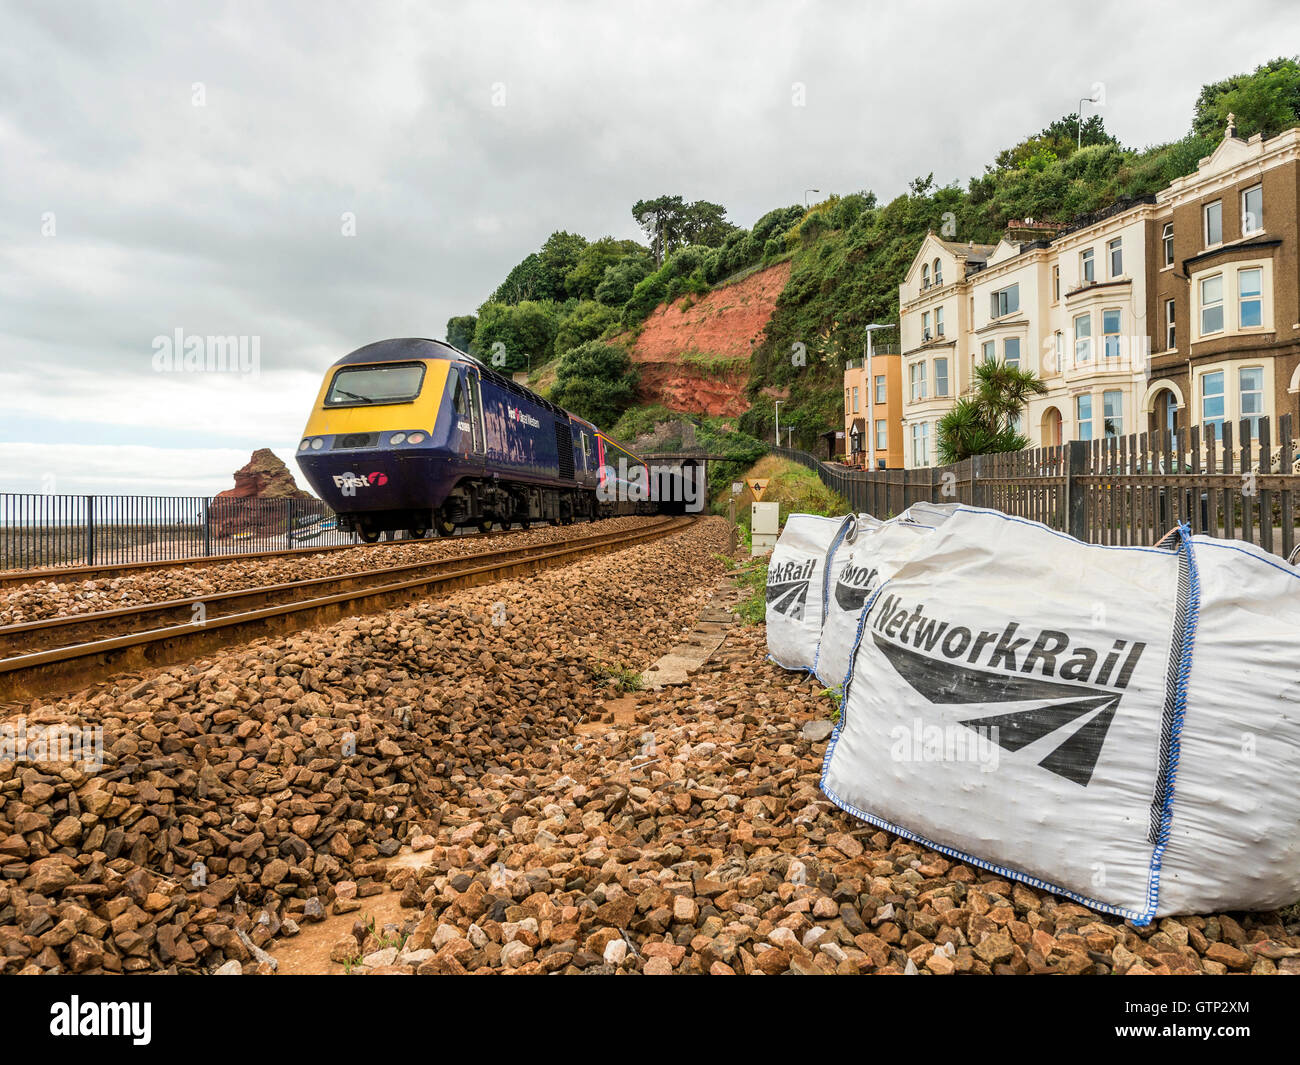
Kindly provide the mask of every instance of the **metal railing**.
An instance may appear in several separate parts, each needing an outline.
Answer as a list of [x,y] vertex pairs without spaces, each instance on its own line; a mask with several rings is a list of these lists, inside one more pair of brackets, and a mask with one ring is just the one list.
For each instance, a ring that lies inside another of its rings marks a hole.
[[973,457],[948,466],[912,469],[856,470],[820,461],[807,452],[777,447],[774,451],[814,469],[826,484],[844,497],[854,510],[885,518],[896,515],[915,502],[962,502],[1036,520],[1088,542],[1111,545],[1152,545],[1178,524],[1187,522],[1194,533],[1249,541],[1286,558],[1295,551],[1300,483],[1291,414],[1279,418],[1276,446],[1269,419],[1261,417],[1255,430],[1247,419],[1204,434],[1198,426],[1089,441],[1075,441],[1049,448]]
[[354,536],[337,532],[334,512],[316,499],[284,498],[177,497],[117,495],[52,495],[0,493],[0,570],[102,565],[248,553],[322,544],[353,542]]

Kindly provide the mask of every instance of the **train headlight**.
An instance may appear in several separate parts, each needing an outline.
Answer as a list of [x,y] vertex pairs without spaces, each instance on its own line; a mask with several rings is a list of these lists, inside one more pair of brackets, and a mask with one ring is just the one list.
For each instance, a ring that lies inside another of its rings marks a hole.
[[305,450],[309,449],[311,443],[311,439],[304,439],[300,445],[300,450]]
[[311,441],[311,449],[318,451],[324,447],[324,442],[323,438],[316,438]]
[[425,434],[420,432],[412,433],[407,437],[407,442],[410,444],[421,444],[426,438]]
[[388,443],[393,446],[399,445],[406,441],[407,437],[405,433],[394,433],[389,439]]

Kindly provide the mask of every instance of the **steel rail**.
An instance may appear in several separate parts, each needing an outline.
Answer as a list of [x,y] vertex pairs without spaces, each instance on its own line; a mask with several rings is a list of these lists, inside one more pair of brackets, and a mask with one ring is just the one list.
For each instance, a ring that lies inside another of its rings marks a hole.
[[462,564],[447,571],[241,611],[194,623],[178,624],[0,659],[0,703],[19,702],[35,697],[87,687],[117,674],[172,665],[253,640],[331,623],[342,617],[375,613],[438,594],[538,572],[669,535],[693,524],[695,517],[670,518],[652,525],[550,544],[526,554],[524,549],[476,553],[477,564],[463,565],[468,555],[444,562]]

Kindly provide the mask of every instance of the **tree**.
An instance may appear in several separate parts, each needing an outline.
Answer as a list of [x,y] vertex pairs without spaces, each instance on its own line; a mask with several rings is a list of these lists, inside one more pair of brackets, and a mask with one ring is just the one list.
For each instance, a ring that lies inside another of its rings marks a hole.
[[594,297],[597,289],[605,277],[607,269],[627,259],[644,261],[647,274],[651,268],[652,260],[648,250],[633,240],[617,240],[610,236],[605,236],[586,245],[580,252],[574,265],[565,275],[564,282],[567,295],[580,300],[588,300]]
[[513,372],[541,364],[551,358],[558,319],[552,304],[542,302],[524,301],[516,304],[490,302],[481,306],[474,333],[473,348],[476,356],[503,372]]
[[1300,65],[1295,57],[1280,57],[1258,67],[1253,73],[1237,75],[1203,87],[1196,103],[1193,124],[1193,133],[1219,140],[1225,134],[1228,113],[1235,114],[1238,136],[1247,138],[1258,132],[1269,138],[1300,122]]
[[592,300],[583,300],[560,319],[554,342],[554,352],[560,356],[570,349],[589,341],[598,339],[607,328],[618,323],[619,315],[617,310]]
[[976,387],[974,396],[960,399],[951,410],[939,420],[937,428],[939,462],[945,466],[975,455],[1019,451],[1029,446],[1029,440],[1016,429],[1016,421],[1023,413],[1027,400],[1031,395],[1045,393],[1048,387],[1030,371],[990,359],[982,362],[975,369]]
[[447,323],[446,330],[446,339],[448,343],[462,351],[469,352],[473,340],[477,319],[474,315],[463,315],[450,318]]
[[697,244],[712,247],[720,246],[737,227],[725,221],[725,209],[720,205],[701,200],[688,204],[679,196],[664,195],[651,200],[640,200],[632,207],[632,215],[650,240],[656,266],[662,265],[666,257],[683,244]]
[[558,366],[556,384],[550,395],[554,402],[600,426],[612,426],[618,418],[635,400],[637,378],[626,350],[621,345],[589,341],[564,353]]
[[630,299],[636,285],[654,271],[654,262],[649,255],[634,255],[624,257],[614,264],[606,268],[603,278],[595,289],[594,294],[597,301],[607,306],[619,309]]

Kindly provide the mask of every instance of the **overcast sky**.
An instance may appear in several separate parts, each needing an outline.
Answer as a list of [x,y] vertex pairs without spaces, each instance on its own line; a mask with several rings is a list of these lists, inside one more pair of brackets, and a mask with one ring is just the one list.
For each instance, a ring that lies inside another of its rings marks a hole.
[[[1069,111],[1100,82],[1106,126],[1126,144],[1141,146],[1182,136],[1200,86],[1294,49],[1298,19],[1289,3],[885,4],[819,2],[461,3],[85,3],[0,0],[0,491],[210,493],[232,486],[231,474],[256,446],[272,446],[297,474],[292,457],[322,373],[332,360],[365,343],[390,336],[443,336],[448,316],[474,311],[513,265],[557,228],[595,236],[639,237],[629,205],[664,192],[721,202],[741,226],[813,189],[845,193],[866,187],[888,200],[920,173],[965,182],[1000,150]],[[257,375],[158,372],[154,338],[181,334],[255,337],[261,357]]]

